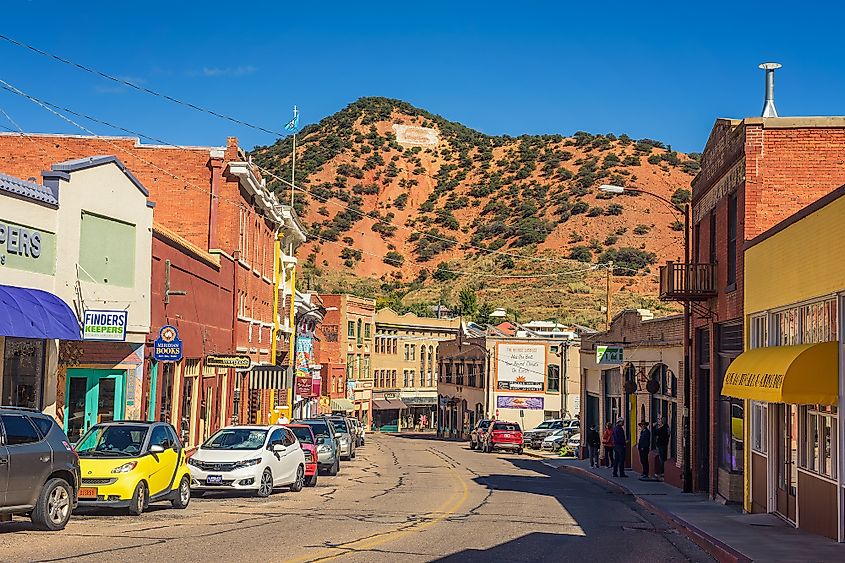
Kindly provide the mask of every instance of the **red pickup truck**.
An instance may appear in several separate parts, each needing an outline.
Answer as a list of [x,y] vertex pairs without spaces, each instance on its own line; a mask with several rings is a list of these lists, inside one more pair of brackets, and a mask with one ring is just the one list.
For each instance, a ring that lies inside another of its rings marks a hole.
[[519,454],[523,454],[523,436],[519,424],[511,422],[498,421],[494,421],[484,436],[483,451],[488,452],[492,452],[496,449],[506,449],[514,451]]

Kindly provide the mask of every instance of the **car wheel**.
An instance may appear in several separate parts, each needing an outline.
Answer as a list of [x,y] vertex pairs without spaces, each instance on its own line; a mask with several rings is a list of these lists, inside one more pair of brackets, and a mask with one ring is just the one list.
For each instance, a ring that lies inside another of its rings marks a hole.
[[35,506],[30,516],[33,524],[39,529],[52,531],[63,530],[70,518],[72,509],[72,491],[70,486],[64,479],[55,478],[47,481],[40,493]]
[[142,480],[136,487],[129,504],[128,509],[129,513],[136,516],[142,514],[148,503],[147,496],[147,489],[146,485]]
[[186,509],[190,501],[191,495],[190,482],[188,476],[184,476],[180,482],[178,490],[176,491],[176,495],[171,501],[173,508],[182,509]]
[[258,497],[264,498],[268,497],[272,494],[273,488],[273,479],[271,470],[267,467],[262,474],[260,480],[259,487],[256,493]]
[[523,448],[519,448],[517,451],[518,455],[522,455],[523,453]]
[[328,471],[328,475],[332,476],[336,476],[339,473],[340,469],[340,465],[339,460],[336,459],[334,464],[332,466]]
[[304,467],[300,465],[297,470],[296,477],[295,481],[291,484],[290,489],[291,492],[299,492],[304,488],[305,482]]
[[306,478],[305,485],[307,487],[315,487],[317,484],[318,476],[318,472],[315,472],[312,476],[307,479]]

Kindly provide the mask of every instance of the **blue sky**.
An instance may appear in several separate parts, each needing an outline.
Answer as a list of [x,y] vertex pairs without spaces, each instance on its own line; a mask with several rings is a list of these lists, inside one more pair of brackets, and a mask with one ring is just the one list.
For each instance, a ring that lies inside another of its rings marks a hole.
[[[70,2],[4,0],[0,32],[43,49],[168,94],[279,131],[296,103],[301,108],[303,124],[314,122],[362,96],[377,95],[398,98],[490,134],[612,132],[659,139],[682,151],[701,151],[715,117],[759,116],[763,100],[763,73],[756,64],[771,59],[784,64],[776,79],[776,104],[781,115],[832,115],[845,113],[845,83],[840,36],[844,8],[836,3],[720,2],[695,3],[627,2],[371,2],[149,2],[131,5],[120,2],[88,2],[85,10]],[[0,78],[34,96],[177,144],[222,145],[228,135],[238,136],[245,147],[271,143],[276,138],[117,85],[0,41]],[[27,131],[81,133],[77,129],[16,95],[0,90],[0,107]],[[99,134],[121,134],[103,125],[83,123]],[[0,113],[0,127],[14,128]]]

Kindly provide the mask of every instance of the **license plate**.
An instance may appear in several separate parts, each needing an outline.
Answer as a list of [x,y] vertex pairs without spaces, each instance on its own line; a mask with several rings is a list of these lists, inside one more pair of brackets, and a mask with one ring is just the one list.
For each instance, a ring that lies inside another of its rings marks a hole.
[[98,491],[96,487],[82,487],[79,489],[78,496],[81,498],[96,498],[98,495]]
[[207,484],[211,485],[212,484],[222,484],[223,479],[222,475],[209,475],[206,480]]

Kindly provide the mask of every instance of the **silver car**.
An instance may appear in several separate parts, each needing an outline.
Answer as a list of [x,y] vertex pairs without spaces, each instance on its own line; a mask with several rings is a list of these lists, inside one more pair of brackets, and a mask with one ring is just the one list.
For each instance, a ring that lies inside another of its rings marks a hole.
[[346,417],[338,416],[332,416],[327,418],[333,427],[339,442],[341,455],[341,459],[348,460],[354,459],[356,455],[356,442],[357,442],[355,430]]
[[35,410],[0,406],[0,514],[5,515],[30,513],[31,520],[37,528],[47,530],[62,530],[69,520],[73,509],[77,506],[80,477],[79,459],[72,449],[67,436],[52,417]]
[[318,470],[322,471],[331,476],[337,475],[340,470],[340,464],[341,450],[339,440],[334,431],[334,426],[325,418],[314,418],[312,419],[305,419],[297,422],[311,426],[316,442],[318,457]]

